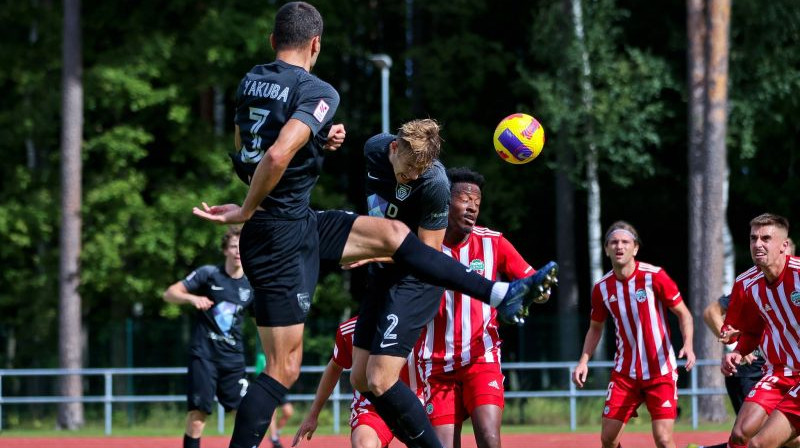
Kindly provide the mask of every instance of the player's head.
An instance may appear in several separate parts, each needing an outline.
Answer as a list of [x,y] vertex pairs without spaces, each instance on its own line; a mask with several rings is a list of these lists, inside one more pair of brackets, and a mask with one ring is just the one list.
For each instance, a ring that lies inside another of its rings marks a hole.
[[390,144],[389,158],[392,165],[398,182],[403,183],[408,183],[416,179],[430,167],[439,156],[441,148],[440,127],[434,119],[420,119],[408,122],[402,125],[397,132],[396,140]]
[[789,226],[789,221],[784,217],[775,214],[765,213],[753,218],[750,222],[750,250],[752,259],[755,264],[760,267],[764,267],[781,263],[789,248],[790,243],[788,238]]
[[277,52],[288,50],[300,50],[308,47],[312,52],[312,67],[319,53],[321,45],[321,38],[323,31],[323,20],[321,15],[314,6],[301,1],[287,3],[277,10],[274,27],[271,37],[272,46]]
[[476,223],[480,211],[480,207],[482,196],[482,188],[485,182],[484,178],[481,174],[464,167],[452,168],[447,170],[447,175],[450,182],[450,190],[451,194],[448,218],[448,231],[453,231],[464,235],[469,234]]
[[611,259],[612,265],[616,268],[622,267],[633,262],[634,258],[638,252],[640,245],[640,241],[638,233],[632,225],[624,221],[616,221],[608,229],[605,235],[605,244],[604,244],[606,255]]
[[221,240],[221,249],[226,258],[226,263],[231,263],[236,266],[240,266],[241,264],[239,248],[239,241],[241,233],[241,226],[237,226],[229,226],[226,231]]

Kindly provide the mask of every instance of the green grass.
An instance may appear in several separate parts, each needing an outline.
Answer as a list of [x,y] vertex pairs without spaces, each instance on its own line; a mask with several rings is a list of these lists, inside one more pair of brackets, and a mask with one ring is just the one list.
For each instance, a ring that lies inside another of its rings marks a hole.
[[[182,404],[141,404],[128,409],[123,406],[115,406],[112,421],[112,436],[145,437],[149,436],[180,437],[184,429],[185,410]],[[502,426],[504,433],[569,433],[569,399],[529,399],[525,400],[507,400]],[[55,418],[52,412],[34,417],[28,414],[21,415],[19,407],[5,407],[3,416],[4,430],[0,433],[0,437],[81,437],[104,436],[102,407],[86,406],[87,425],[78,431],[60,431],[55,429]],[[599,431],[601,418],[600,414],[603,404],[603,398],[579,399],[576,411],[578,426],[577,431],[591,433]],[[640,432],[651,432],[650,418],[645,408],[641,406],[639,418],[631,419],[625,431]],[[305,415],[309,403],[296,403],[296,412],[283,432],[286,437],[292,436]],[[692,432],[689,399],[678,401],[685,412],[676,425],[676,432]],[[320,416],[317,434],[324,435],[333,434],[331,409],[328,405]],[[728,432],[734,423],[730,412],[728,421],[718,424],[701,424],[697,430]],[[207,436],[219,435],[217,428],[217,414],[212,414],[207,420],[205,432]],[[350,415],[346,405],[342,405],[340,428],[341,434],[347,434],[349,430],[347,420]],[[233,416],[228,414],[225,420],[225,434],[229,436],[233,425]],[[472,434],[471,422],[465,422],[464,433]]]

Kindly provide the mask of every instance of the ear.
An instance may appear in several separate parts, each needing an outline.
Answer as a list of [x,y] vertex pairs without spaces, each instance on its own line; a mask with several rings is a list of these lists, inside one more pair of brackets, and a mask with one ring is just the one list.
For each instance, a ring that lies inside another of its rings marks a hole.
[[640,247],[637,243],[636,245],[635,243],[633,251],[633,256],[635,257],[638,253],[638,251]]
[[317,36],[313,38],[312,39],[311,43],[312,55],[320,53],[321,49],[321,36]]
[[389,149],[390,154],[395,155],[396,155],[398,148],[397,140],[394,140],[390,142]]
[[271,33],[270,32],[269,39],[270,45],[273,50],[276,48],[274,35]]

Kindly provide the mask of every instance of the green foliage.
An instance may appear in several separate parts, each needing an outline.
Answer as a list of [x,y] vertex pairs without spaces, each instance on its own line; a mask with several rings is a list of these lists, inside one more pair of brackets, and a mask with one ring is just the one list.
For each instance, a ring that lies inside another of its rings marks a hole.
[[565,14],[564,2],[548,2],[541,17],[537,17],[536,26],[531,32],[534,54],[545,61],[547,69],[525,65],[520,66],[523,78],[538,100],[537,113],[546,118],[548,140],[557,140],[556,146],[570,146],[578,154],[577,163],[570,174],[579,185],[585,168],[585,155],[592,144],[596,147],[601,169],[613,183],[628,187],[637,179],[654,175],[656,167],[652,151],[659,147],[671,114],[665,106],[664,96],[678,88],[665,59],[621,40],[622,32],[620,23],[629,15],[612,0],[594,2],[583,2],[584,45],[590,74],[588,78],[591,106],[588,110],[584,89],[584,51],[576,37],[571,12]]

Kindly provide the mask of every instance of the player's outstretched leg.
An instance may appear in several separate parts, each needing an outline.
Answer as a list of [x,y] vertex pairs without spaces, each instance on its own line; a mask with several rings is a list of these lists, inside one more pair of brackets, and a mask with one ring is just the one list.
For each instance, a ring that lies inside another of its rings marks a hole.
[[551,288],[557,284],[558,264],[552,260],[541,268],[532,276],[516,280],[510,283],[507,291],[502,301],[497,307],[498,318],[504,323],[522,325],[528,313],[528,307],[533,303],[545,303],[549,298]]

